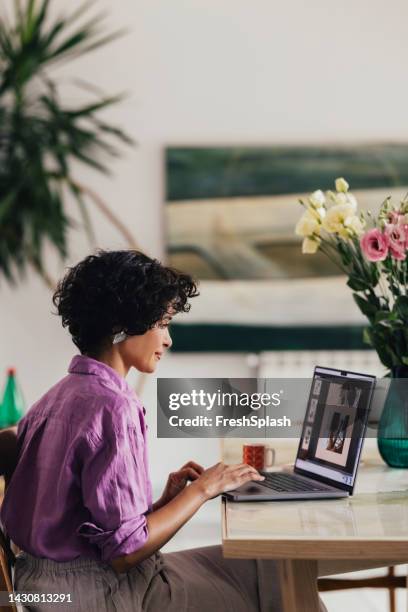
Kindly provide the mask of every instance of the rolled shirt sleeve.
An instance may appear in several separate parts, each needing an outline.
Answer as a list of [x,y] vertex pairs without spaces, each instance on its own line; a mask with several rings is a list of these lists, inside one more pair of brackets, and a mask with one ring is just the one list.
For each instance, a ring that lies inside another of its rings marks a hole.
[[91,517],[77,528],[77,534],[88,539],[90,543],[96,545],[100,550],[102,562],[108,562],[116,557],[131,553],[141,548],[148,538],[146,515],[149,508],[148,499],[148,486],[144,461],[143,437],[139,435],[137,429],[126,423],[120,427],[113,428],[102,440],[88,433],[85,444],[86,449],[81,476],[81,485],[84,504],[89,511]]

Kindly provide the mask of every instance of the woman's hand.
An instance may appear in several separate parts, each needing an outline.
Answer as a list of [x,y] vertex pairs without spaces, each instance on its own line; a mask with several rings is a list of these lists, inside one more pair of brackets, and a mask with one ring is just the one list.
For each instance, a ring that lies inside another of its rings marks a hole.
[[210,499],[224,492],[232,490],[250,481],[262,481],[265,477],[260,474],[255,468],[246,464],[228,465],[220,462],[206,470],[195,480],[194,487],[199,487],[206,500]]
[[[263,480],[264,478],[253,467],[243,464],[230,466],[220,463],[206,470],[193,462],[189,462],[178,471],[170,475],[161,500],[155,504],[152,511],[146,515],[148,536],[146,543],[140,548],[133,552],[114,559],[110,562],[116,572],[124,572],[137,565],[161,547],[197,512],[204,502],[220,493],[233,489],[251,480]],[[161,502],[166,495],[174,495],[168,502]],[[190,486],[185,486],[190,479],[194,481]]]
[[204,468],[198,464],[192,461],[189,461],[178,470],[169,474],[165,488],[159,500],[154,504],[153,509],[156,510],[169,502],[185,488],[187,482],[191,482],[199,478],[200,475],[204,472]]

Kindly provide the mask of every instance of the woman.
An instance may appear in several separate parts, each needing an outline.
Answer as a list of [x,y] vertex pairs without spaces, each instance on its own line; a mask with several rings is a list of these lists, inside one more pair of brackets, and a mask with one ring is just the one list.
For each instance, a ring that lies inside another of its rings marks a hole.
[[[263,479],[256,470],[244,464],[229,466],[219,463],[206,470],[192,461],[170,476],[161,498],[152,504],[146,444],[145,409],[124,378],[132,366],[145,373],[153,373],[162,355],[172,344],[167,327],[174,314],[190,310],[188,300],[198,294],[194,281],[187,275],[166,267],[137,251],[100,251],[71,268],[59,284],[53,300],[80,353],[72,359],[66,376],[33,405],[18,425],[19,461],[7,490],[1,513],[2,522],[8,534],[23,552],[18,555],[15,570],[15,589],[24,592],[65,595],[52,609],[62,609],[69,598],[66,609],[93,611],[222,611],[280,610],[280,597],[274,561],[224,560],[219,546],[167,554],[158,551],[207,500],[248,481]],[[33,610],[51,609],[44,601],[28,605]]]

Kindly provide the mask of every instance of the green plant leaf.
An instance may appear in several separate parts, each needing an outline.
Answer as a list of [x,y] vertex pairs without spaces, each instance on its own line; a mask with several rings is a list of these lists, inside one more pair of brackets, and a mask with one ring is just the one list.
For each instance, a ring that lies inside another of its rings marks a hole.
[[395,302],[394,309],[399,312],[402,317],[408,322],[408,296],[403,295],[399,295],[396,299]]
[[387,329],[385,328],[382,330],[377,327],[372,327],[364,328],[363,335],[363,341],[374,349],[377,353],[381,361],[385,367],[390,368],[399,362],[398,356],[392,351],[390,343],[390,337]]
[[352,276],[347,280],[347,285],[354,291],[365,291],[368,287],[367,283],[358,278],[354,276]]
[[377,314],[377,310],[376,306],[371,303],[366,299],[355,293],[353,293],[353,298],[360,310],[370,321],[375,319]]
[[82,117],[92,116],[95,112],[113,104],[116,104],[124,99],[123,93],[122,95],[113,96],[105,98],[97,102],[79,108],[75,110],[68,110],[64,111],[66,116],[71,119],[74,119]]
[[372,329],[368,327],[363,329],[363,342],[371,346],[374,346],[373,335]]

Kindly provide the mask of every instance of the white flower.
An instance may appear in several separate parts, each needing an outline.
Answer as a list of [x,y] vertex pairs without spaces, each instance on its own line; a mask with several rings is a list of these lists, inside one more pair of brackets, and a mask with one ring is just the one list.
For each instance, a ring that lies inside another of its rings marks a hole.
[[315,208],[311,206],[307,209],[311,215],[318,221],[321,223],[326,214],[326,208],[324,207]]
[[329,209],[325,218],[322,223],[324,229],[329,233],[338,233],[341,237],[346,238],[348,237],[348,233],[346,229],[347,225],[350,223],[350,219],[355,216],[354,213],[354,206],[348,203],[336,204]]
[[348,205],[352,207],[354,212],[356,212],[358,206],[357,201],[355,197],[352,193],[344,193],[342,192],[338,193],[328,192],[332,201],[336,205]]
[[321,225],[317,217],[311,209],[306,209],[296,225],[295,229],[295,233],[300,236],[307,237],[311,236],[312,234],[316,234],[320,233],[320,229]]
[[344,178],[340,177],[335,180],[335,187],[337,192],[347,193],[345,192],[347,192],[349,188],[349,184],[347,182]]
[[348,205],[349,203],[353,208],[356,213],[357,210],[357,205],[358,207],[357,201],[355,197],[352,193],[346,193]]
[[313,238],[305,237],[302,244],[302,253],[305,254],[315,254],[317,251],[319,247],[321,242],[320,238]]
[[309,197],[309,201],[312,207],[318,209],[324,206],[326,201],[325,195],[324,194],[322,190],[315,190]]
[[365,222],[357,216],[353,215],[352,217],[348,217],[345,221],[344,224],[347,229],[353,234],[357,235],[361,235],[364,231],[365,227]]

